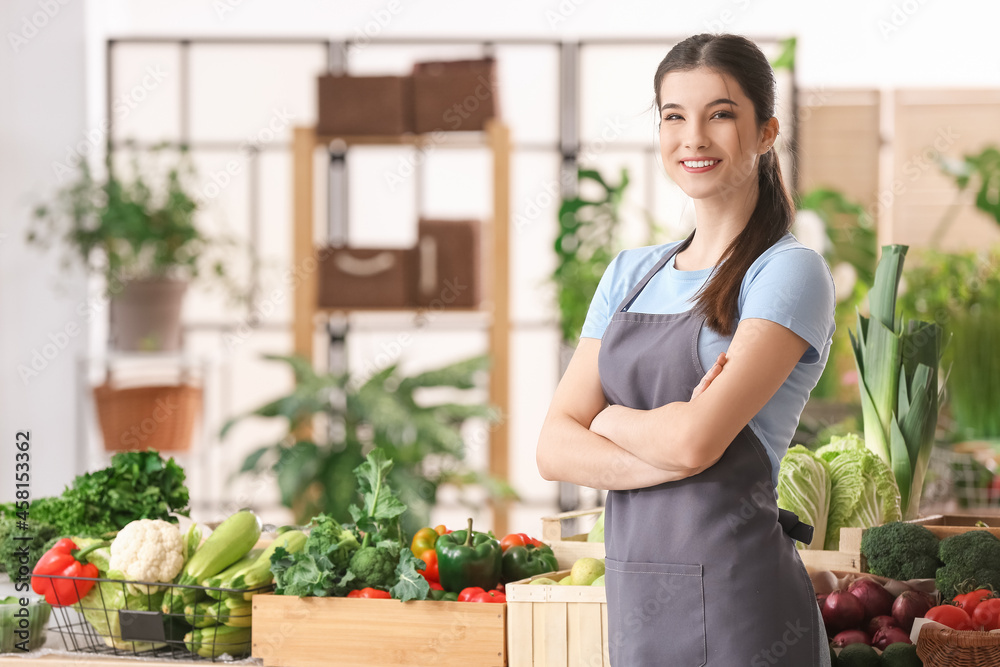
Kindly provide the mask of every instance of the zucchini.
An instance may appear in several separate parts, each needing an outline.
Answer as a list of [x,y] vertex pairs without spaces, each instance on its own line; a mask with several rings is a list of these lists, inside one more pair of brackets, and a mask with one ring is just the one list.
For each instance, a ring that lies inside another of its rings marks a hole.
[[210,597],[216,599],[221,599],[227,596],[226,591],[218,590],[210,590],[214,588],[232,588],[225,581],[232,578],[239,571],[255,562],[258,556],[262,553],[263,549],[254,549],[238,561],[221,572],[217,574],[206,578],[201,581],[200,585],[206,588],[206,594]]
[[205,541],[187,562],[178,583],[185,585],[194,585],[203,580],[218,574],[245,556],[253,547],[259,539],[261,530],[258,517],[249,511],[240,511],[227,518]]
[[191,652],[206,658],[215,659],[226,653],[234,657],[241,657],[250,652],[251,644],[251,629],[247,627],[232,627],[224,625],[218,625],[194,630],[184,635],[185,647]]
[[273,580],[273,575],[270,569],[270,560],[272,555],[278,547],[282,547],[290,553],[297,553],[303,549],[308,536],[300,531],[291,531],[279,535],[256,559],[252,564],[238,570],[222,580],[221,587],[235,589],[254,589],[269,585]]

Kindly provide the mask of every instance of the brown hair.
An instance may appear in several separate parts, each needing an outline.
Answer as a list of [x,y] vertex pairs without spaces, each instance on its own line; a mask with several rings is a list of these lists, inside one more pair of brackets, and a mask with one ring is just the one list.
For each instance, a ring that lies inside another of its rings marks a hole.
[[[696,309],[706,317],[706,324],[722,336],[734,333],[737,321],[738,303],[743,277],[754,261],[790,230],[794,217],[794,204],[784,184],[776,152],[773,148],[760,156],[758,162],[758,200],[746,226],[728,247],[709,281],[698,294]],[[673,47],[659,65],[654,76],[655,110],[660,108],[660,88],[663,78],[670,72],[691,70],[703,67],[732,76],[753,104],[758,131],[774,115],[776,83],[770,63],[755,44],[742,36],[727,34],[700,34],[687,38]],[[679,250],[687,248],[694,236],[693,231]]]

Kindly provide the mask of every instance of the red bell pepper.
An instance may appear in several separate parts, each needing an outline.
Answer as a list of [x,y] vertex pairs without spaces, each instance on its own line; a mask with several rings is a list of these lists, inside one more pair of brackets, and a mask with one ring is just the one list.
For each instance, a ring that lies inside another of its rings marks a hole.
[[462,590],[457,601],[464,602],[495,603],[502,603],[506,602],[506,597],[504,592],[497,590],[486,591],[480,587],[469,587]]
[[533,545],[536,547],[541,547],[548,546],[539,540],[530,537],[524,533],[513,533],[504,537],[500,542],[502,552],[506,552],[508,548],[515,546],[522,546]]
[[428,582],[437,584],[440,580],[439,575],[438,557],[435,550],[431,549],[423,553],[418,557],[424,562],[425,567],[417,571],[424,575]]
[[365,588],[352,591],[345,597],[352,598],[375,599],[391,599],[390,592],[368,587]]
[[[41,557],[33,569],[32,575],[52,575],[47,577],[32,576],[32,588],[36,593],[44,595],[47,603],[55,607],[73,605],[88,594],[96,582],[92,580],[99,576],[97,565],[84,561],[86,554],[108,544],[98,542],[80,551],[70,538],[62,538]],[[82,577],[87,579],[72,579],[67,577]]]
[[442,524],[438,524],[434,529],[438,536],[451,533],[453,531],[446,528],[446,526]]

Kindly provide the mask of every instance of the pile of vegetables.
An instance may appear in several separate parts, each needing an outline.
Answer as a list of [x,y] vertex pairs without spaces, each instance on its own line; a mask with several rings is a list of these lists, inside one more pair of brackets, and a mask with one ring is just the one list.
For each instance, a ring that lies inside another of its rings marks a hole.
[[796,513],[802,521],[815,527],[813,541],[809,546],[798,543],[799,548],[835,550],[839,548],[840,529],[846,527],[859,527],[866,528],[900,520],[901,516],[899,492],[891,469],[866,446],[857,434],[834,437],[825,445],[813,452],[801,446],[790,448],[779,469],[778,494],[778,506]]
[[381,590],[402,601],[428,599],[430,588],[427,580],[417,571],[426,565],[416,558],[403,538],[400,517],[407,509],[388,484],[388,475],[394,463],[377,447],[367,456],[366,461],[354,469],[362,502],[349,507],[355,523],[345,526],[323,513],[311,520],[311,529],[302,549],[295,554],[279,546],[270,557],[270,568],[276,583],[276,594],[303,596],[346,596],[353,591],[367,589]]
[[880,583],[868,577],[861,577],[852,582],[848,588],[817,596],[828,635],[832,641],[832,646],[839,648],[858,643],[868,645],[882,650],[894,643],[910,644],[909,633],[915,618],[923,616],[934,604],[934,597],[916,590],[905,590],[896,596]]
[[[155,450],[122,452],[115,454],[107,468],[76,477],[60,496],[35,499],[27,510],[30,523],[29,561],[28,570],[33,569],[36,562],[61,536],[99,537],[115,533],[136,519],[159,519],[176,523],[172,514],[187,515],[189,496],[183,469],[172,458],[165,460]],[[16,539],[24,533],[16,529],[17,513],[25,508],[13,503],[0,506],[0,571],[17,572],[18,562],[14,553],[26,543]]]

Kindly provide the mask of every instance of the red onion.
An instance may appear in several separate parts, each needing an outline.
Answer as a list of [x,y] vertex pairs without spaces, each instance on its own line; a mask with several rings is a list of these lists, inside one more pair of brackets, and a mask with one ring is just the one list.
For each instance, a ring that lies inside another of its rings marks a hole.
[[825,601],[828,596],[828,594],[816,594],[817,603],[821,610],[823,608]]
[[882,585],[868,577],[855,580],[848,588],[848,592],[858,598],[862,603],[865,609],[865,619],[870,619],[874,617],[891,614],[894,598]]
[[872,636],[876,635],[879,630],[886,627],[899,627],[898,623],[892,616],[886,615],[881,615],[870,619],[865,629]]
[[822,608],[822,616],[829,636],[839,634],[841,631],[858,627],[864,619],[865,610],[863,605],[859,599],[847,591],[835,591],[827,597]]
[[860,643],[867,645],[872,645],[872,639],[868,634],[862,630],[854,629],[849,629],[839,633],[832,639],[832,646],[836,648],[842,648],[851,644]]
[[892,608],[892,615],[901,629],[908,633],[912,628],[914,619],[925,615],[933,605],[933,601],[927,593],[915,591],[904,591],[894,602]]
[[875,634],[872,645],[880,650],[885,650],[887,646],[896,643],[903,643],[910,644],[912,643],[907,632],[897,627],[884,627]]

